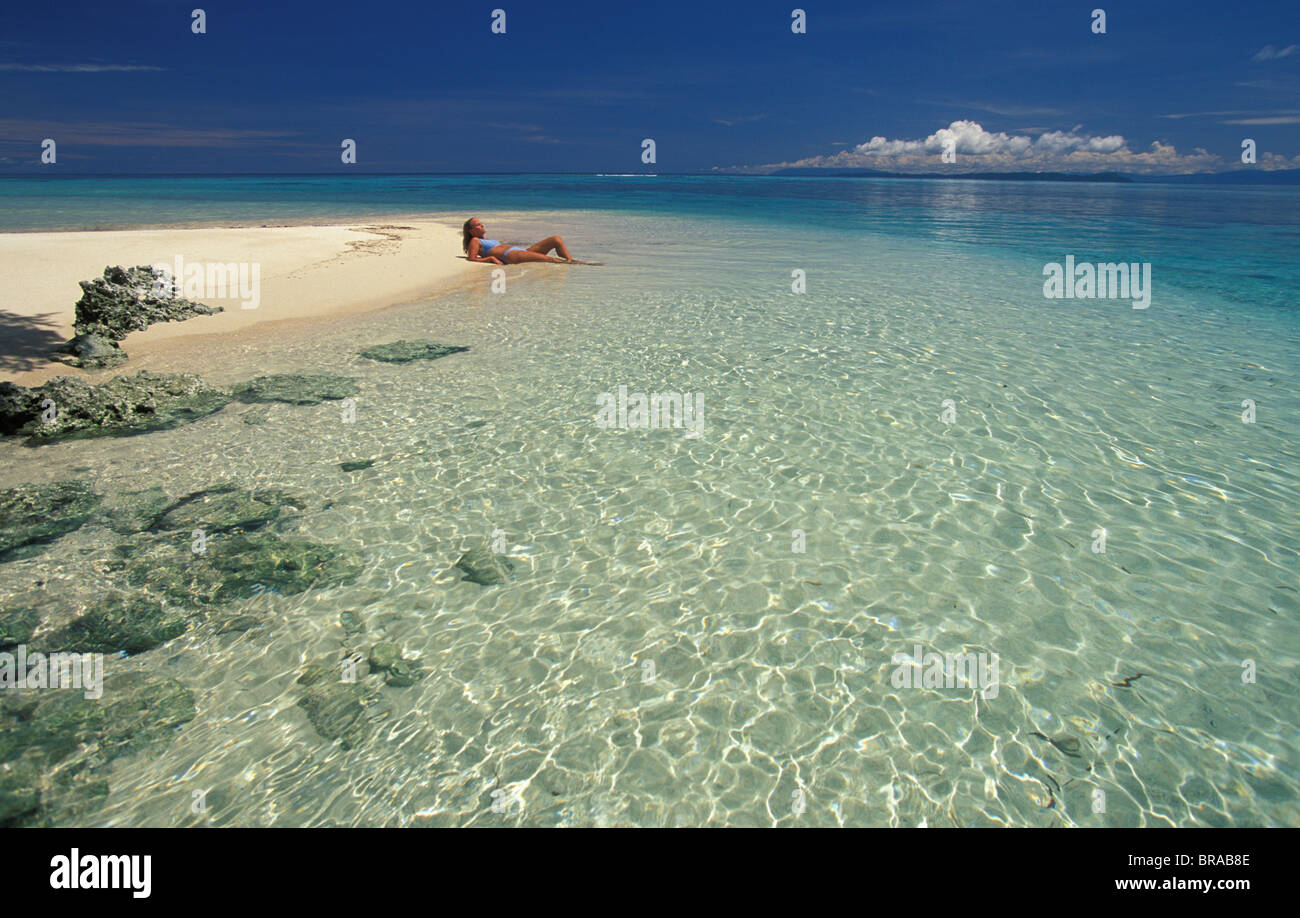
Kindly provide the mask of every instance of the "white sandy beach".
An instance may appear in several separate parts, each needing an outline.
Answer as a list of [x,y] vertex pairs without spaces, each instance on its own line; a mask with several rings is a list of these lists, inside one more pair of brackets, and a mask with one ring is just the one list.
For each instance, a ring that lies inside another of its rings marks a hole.
[[244,336],[254,326],[288,320],[324,319],[380,308],[445,291],[482,273],[482,267],[463,260],[459,228],[433,219],[403,219],[384,222],[326,225],[200,228],[0,234],[0,263],[5,281],[0,287],[0,310],[7,340],[0,342],[0,379],[33,386],[55,375],[81,374],[81,370],[43,359],[44,352],[73,336],[74,306],[81,294],[77,281],[100,277],[106,265],[124,266],[184,263],[257,264],[260,285],[257,309],[242,308],[238,295],[195,297],[204,303],[224,306],[224,312],[175,323],[161,323],[128,336],[121,344],[133,360],[121,370],[129,372],[140,357],[202,345]]

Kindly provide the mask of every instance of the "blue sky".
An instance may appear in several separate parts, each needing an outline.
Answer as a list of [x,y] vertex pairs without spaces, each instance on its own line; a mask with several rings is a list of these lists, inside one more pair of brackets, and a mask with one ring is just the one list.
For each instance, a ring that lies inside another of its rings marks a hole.
[[[8,3],[0,13],[0,172],[32,174],[91,172],[702,172],[743,168],[863,166],[897,171],[939,171],[945,141],[951,141],[959,169],[1180,172],[1238,168],[1243,138],[1255,139],[1261,168],[1300,168],[1300,5],[1293,1],[1223,3],[1194,0],[1124,3],[1029,0],[799,3],[807,13],[807,35],[790,31],[792,2],[680,3],[496,2],[129,2],[111,3]],[[40,144],[47,136],[57,142],[57,165],[40,165]],[[207,13],[207,34],[191,33],[191,11],[200,5]],[[339,161],[343,137],[357,140],[357,165]],[[641,163],[642,139],[656,140],[657,164]],[[1106,10],[1106,34],[1092,32],[1092,8]],[[506,34],[490,31],[494,8],[506,10]]]

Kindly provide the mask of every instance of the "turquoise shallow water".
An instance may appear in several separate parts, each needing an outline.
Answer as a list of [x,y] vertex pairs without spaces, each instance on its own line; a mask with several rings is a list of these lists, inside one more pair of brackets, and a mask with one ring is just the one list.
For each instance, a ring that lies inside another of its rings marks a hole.
[[473,176],[124,177],[44,179],[0,177],[0,231],[67,230],[140,226],[347,220],[432,211],[466,215],[507,211],[543,212],[574,209],[695,219],[711,218],[779,227],[799,238],[819,228],[833,232],[847,250],[864,234],[912,237],[932,242],[1021,252],[1049,262],[1071,252],[1081,261],[1148,261],[1159,266],[1162,280],[1216,293],[1239,303],[1290,309],[1300,285],[1300,188],[1139,184],[776,177],[527,175]]
[[[177,497],[223,480],[308,494],[308,508],[287,530],[356,549],[367,559],[364,574],[349,586],[247,600],[239,607],[274,613],[268,626],[236,635],[190,634],[109,668],[172,675],[195,690],[197,713],[160,751],[113,761],[103,805],[62,821],[93,824],[348,825],[1298,825],[1298,548],[1296,327],[1288,261],[1294,224],[1264,221],[1265,203],[1225,207],[1261,222],[1247,226],[1162,224],[1135,204],[1131,223],[1090,214],[1071,189],[1031,213],[962,218],[964,204],[924,209],[893,226],[856,202],[729,205],[737,214],[596,208],[519,217],[500,227],[516,239],[556,230],[607,268],[511,268],[503,294],[480,287],[178,366],[226,383],[260,373],[326,368],[359,380],[356,424],[342,424],[337,404],[273,407],[265,426],[245,425],[236,406],[177,430],[112,441],[0,446],[3,486],[87,474],[107,493],[156,485]],[[350,751],[319,737],[296,704],[303,661],[394,640],[427,671],[414,687],[375,689],[376,738]],[[1044,300],[1043,262],[1093,254],[1153,263],[1154,295],[1147,311],[1114,300]],[[3,588],[88,596],[101,580],[109,533],[88,525],[35,558],[5,564]],[[598,397],[619,387],[702,396],[702,432],[600,428]],[[998,654],[997,689],[895,686],[896,655],[923,652]],[[453,568],[464,540],[500,531],[516,571],[496,588],[462,582]],[[422,336],[472,346],[469,353],[399,368],[357,358],[364,345]],[[1240,290],[1209,268],[1249,250],[1256,279]],[[353,608],[367,621],[364,639],[345,635],[338,614]],[[195,788],[217,802],[202,818],[188,808]],[[375,457],[372,468],[345,474],[339,461]],[[807,272],[807,293],[791,293],[791,270]],[[1256,423],[1242,423],[1242,400],[1256,402]],[[1242,683],[1244,660],[1258,665],[1257,682]],[[1110,240],[1150,240],[1152,248],[1114,246]]]

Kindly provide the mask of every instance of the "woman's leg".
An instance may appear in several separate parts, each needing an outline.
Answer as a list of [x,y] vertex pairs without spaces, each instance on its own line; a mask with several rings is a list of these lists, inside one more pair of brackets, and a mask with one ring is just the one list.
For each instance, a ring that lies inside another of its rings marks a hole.
[[517,250],[505,253],[502,257],[507,264],[515,264],[527,262],[567,263],[565,259],[556,258],[528,249],[530,250]]
[[528,251],[543,254],[547,254],[553,250],[557,251],[562,259],[566,261],[571,260],[572,257],[561,236],[554,235],[540,241],[528,247]]

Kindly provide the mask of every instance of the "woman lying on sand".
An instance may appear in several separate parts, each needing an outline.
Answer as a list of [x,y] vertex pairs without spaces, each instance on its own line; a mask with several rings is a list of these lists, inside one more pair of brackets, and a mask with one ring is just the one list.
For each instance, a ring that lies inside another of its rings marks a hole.
[[[517,264],[527,262],[544,262],[592,265],[598,263],[579,261],[572,258],[562,238],[558,235],[550,236],[526,248],[519,246],[511,246],[493,239],[486,239],[484,225],[476,218],[470,218],[463,226],[463,247],[470,262],[500,264]],[[560,257],[551,257],[548,253],[555,250]]]

